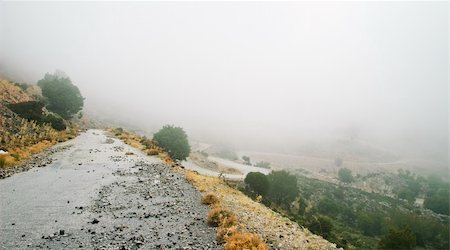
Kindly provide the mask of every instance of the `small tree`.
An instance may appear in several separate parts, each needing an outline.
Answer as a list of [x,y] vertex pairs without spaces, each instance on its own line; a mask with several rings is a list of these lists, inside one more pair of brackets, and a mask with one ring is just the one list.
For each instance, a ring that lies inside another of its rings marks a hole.
[[290,174],[286,171],[282,170],[283,171],[273,171],[267,176],[269,180],[269,184],[270,188],[268,194],[269,199],[280,205],[284,205],[287,207],[292,203],[299,194],[299,190],[297,184],[297,180],[296,176]]
[[332,235],[331,234],[333,227],[333,225],[331,221],[328,217],[319,215],[320,216],[312,216],[310,220],[308,221],[307,226],[310,231],[316,234],[318,234],[324,237],[324,238],[328,238]]
[[263,196],[266,195],[266,194],[269,189],[269,181],[266,175],[263,174],[258,172],[252,172],[248,173],[244,181],[255,193]]
[[157,144],[163,148],[169,153],[172,158],[179,160],[185,160],[189,156],[191,148],[188,142],[187,136],[184,130],[180,127],[175,127],[172,125],[167,125],[154,134],[153,139]]
[[343,169],[339,169],[338,174],[339,179],[343,182],[349,183],[353,181],[354,180],[352,175],[352,171],[351,170],[346,168],[341,168]]
[[242,156],[242,160],[243,160],[245,165],[251,165],[250,157],[248,156]]
[[70,78],[64,76],[60,76],[56,74],[51,74],[47,73],[43,79],[39,80],[37,84],[42,90],[42,95],[47,99],[48,105],[46,106],[48,110],[60,115],[63,119],[69,119],[71,118],[80,111],[81,111],[84,103],[84,98],[82,97],[78,87],[72,84]]
[[390,229],[388,234],[381,239],[379,243],[379,248],[382,249],[413,249],[416,245],[416,238],[409,228],[404,228],[402,229]]

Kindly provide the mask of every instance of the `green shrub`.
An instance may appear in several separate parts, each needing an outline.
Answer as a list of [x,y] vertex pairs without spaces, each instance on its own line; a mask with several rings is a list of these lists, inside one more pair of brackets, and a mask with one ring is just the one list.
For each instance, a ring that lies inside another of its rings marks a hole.
[[52,114],[50,114],[46,116],[44,121],[45,123],[49,123],[55,130],[62,131],[66,129],[66,125],[63,118],[62,120],[62,118]]
[[270,186],[269,181],[266,175],[263,174],[258,172],[251,172],[246,175],[244,182],[250,187],[250,189],[253,191],[257,194],[264,196],[267,192],[268,191]]
[[295,200],[299,193],[299,190],[297,184],[297,180],[296,176],[290,174],[286,171],[282,170],[283,171],[272,171],[267,177],[269,181],[270,188],[267,197],[272,201],[280,205],[284,205],[285,207],[289,207],[291,203]]
[[12,111],[18,115],[20,117],[29,120],[33,120],[41,123],[44,121],[45,117],[43,113],[43,107],[46,105],[42,102],[38,101],[27,101],[29,102],[24,102],[13,104],[9,104],[7,107]]
[[172,158],[179,160],[185,160],[189,156],[190,152],[190,146],[188,142],[187,136],[184,130],[180,127],[175,127],[172,125],[167,125],[154,134],[153,139],[158,145],[166,150]]
[[84,98],[82,97],[78,87],[72,84],[70,78],[62,76],[58,76],[57,74],[52,75],[47,73],[43,79],[39,80],[37,84],[42,90],[42,95],[47,99],[48,103],[47,108],[48,110],[60,115],[63,119],[70,119],[74,115],[81,111],[84,103]]
[[324,237],[324,238],[328,238],[331,236],[332,228],[333,230],[333,225],[331,221],[328,217],[319,215],[320,216],[312,216],[309,220],[307,224],[308,229],[312,232],[316,234],[318,234]]
[[252,165],[251,162],[250,157],[248,156],[242,156],[242,160],[243,160],[245,165]]
[[409,228],[404,228],[402,229],[391,229],[387,235],[380,240],[379,244],[379,248],[382,249],[413,249],[416,245],[416,238]]
[[353,182],[354,179],[352,175],[352,171],[351,170],[346,168],[341,168],[343,169],[339,169],[338,174],[339,179],[343,182],[344,182],[348,183]]
[[51,125],[55,130],[61,131],[66,129],[66,124],[62,118],[52,114],[45,115],[43,111],[44,103],[40,101],[30,101],[14,104],[9,104],[8,107],[12,111],[16,113],[20,117],[29,120],[35,121],[39,124],[47,123]]

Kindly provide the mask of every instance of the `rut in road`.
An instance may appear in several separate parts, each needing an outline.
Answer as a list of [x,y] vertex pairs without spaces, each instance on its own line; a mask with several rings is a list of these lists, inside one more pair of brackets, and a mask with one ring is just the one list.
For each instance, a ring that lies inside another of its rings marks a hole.
[[116,139],[108,138],[103,131],[89,130],[73,140],[60,145],[61,149],[48,157],[53,158],[52,163],[44,168],[36,168],[0,181],[1,198],[0,233],[0,245],[5,249],[49,248],[54,249],[187,249],[222,249],[215,241],[215,230],[206,225],[205,218],[209,208],[200,203],[200,195],[184,178],[181,174],[174,172],[154,157],[150,157]]

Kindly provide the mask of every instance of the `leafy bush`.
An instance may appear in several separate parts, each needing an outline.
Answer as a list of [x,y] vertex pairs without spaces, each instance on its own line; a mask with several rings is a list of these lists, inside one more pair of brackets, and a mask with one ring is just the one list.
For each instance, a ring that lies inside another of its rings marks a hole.
[[265,196],[266,194],[269,189],[269,181],[266,175],[263,174],[258,172],[251,172],[246,175],[244,182],[250,187],[250,189],[253,191],[257,194]]
[[243,160],[245,165],[252,165],[251,162],[250,157],[248,156],[242,156],[242,160]]
[[270,188],[268,194],[267,192],[267,197],[272,201],[280,205],[285,205],[283,206],[288,207],[295,199],[299,195],[299,190],[297,184],[297,180],[296,176],[290,174],[286,171],[282,170],[283,171],[272,171],[267,177],[269,181]]
[[450,200],[450,196],[449,192],[450,188],[449,183],[441,180],[440,178],[432,176],[428,178],[427,182],[429,189],[426,196],[424,203],[424,207],[429,209],[437,213],[449,215]]
[[312,216],[308,222],[307,225],[308,229],[314,233],[323,236],[324,238],[328,238],[331,236],[332,228],[333,230],[333,225],[329,217],[318,215],[320,216]]
[[250,233],[235,233],[230,237],[225,245],[225,250],[240,250],[244,249],[259,250],[264,250],[268,249],[267,245],[261,239],[258,235]]
[[381,213],[376,213],[360,212],[357,217],[358,223],[358,227],[364,234],[365,235],[372,236],[381,235],[383,231],[385,226],[383,225],[384,221],[384,219]]
[[340,211],[339,204],[334,200],[327,197],[323,197],[319,202],[317,206],[319,212],[323,214],[330,215],[334,215],[339,213]]
[[61,131],[66,129],[66,124],[62,118],[52,114],[45,115],[43,111],[44,103],[40,101],[29,101],[25,102],[13,104],[9,104],[8,107],[20,117],[26,119],[30,121],[35,121],[39,124],[47,123],[51,125],[55,130]]
[[387,235],[380,240],[379,244],[379,248],[382,249],[413,249],[416,245],[416,238],[409,228],[404,228],[402,229],[391,229]]
[[66,129],[66,125],[64,121],[65,120],[60,117],[56,116],[52,114],[50,114],[46,116],[44,120],[45,123],[49,123],[55,130],[62,131]]
[[15,113],[20,117],[29,120],[33,120],[42,123],[45,118],[45,116],[43,113],[43,107],[46,105],[42,102],[38,101],[27,101],[29,102],[24,102],[12,104],[8,104],[8,108]]
[[80,111],[81,111],[84,103],[84,98],[82,97],[78,87],[72,84],[70,78],[51,74],[47,73],[43,79],[39,80],[37,84],[42,90],[42,95],[46,98],[48,102],[47,109],[59,115],[65,119],[70,119],[74,115]]
[[181,127],[175,127],[172,125],[167,125],[154,134],[153,139],[156,143],[167,151],[172,158],[179,160],[185,160],[189,156],[190,152],[190,146],[188,142],[187,135]]
[[351,170],[346,168],[341,168],[343,169],[339,169],[338,174],[339,179],[343,182],[349,183],[353,181],[354,179],[352,175],[352,171]]

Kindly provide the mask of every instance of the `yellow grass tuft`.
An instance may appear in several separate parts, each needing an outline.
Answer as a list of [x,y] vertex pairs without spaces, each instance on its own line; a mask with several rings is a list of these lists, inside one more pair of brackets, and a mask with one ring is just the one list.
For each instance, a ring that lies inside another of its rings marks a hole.
[[152,156],[155,155],[159,155],[160,152],[156,149],[154,148],[150,148],[152,149],[147,150],[147,154]]
[[217,196],[212,193],[209,193],[205,194],[202,198],[202,203],[206,205],[214,205],[220,202],[219,201],[219,200]]
[[15,158],[8,154],[2,154],[4,155],[0,155],[0,167],[10,167],[16,164],[16,162],[17,162]]
[[260,237],[255,234],[249,233],[236,233],[229,237],[226,244],[225,245],[225,250],[240,250],[244,249],[255,250],[267,250],[268,248],[266,244],[262,241]]
[[229,227],[235,224],[237,220],[235,215],[230,211],[226,209],[224,209],[220,207],[214,207],[208,214],[207,218],[207,222],[210,226],[219,227],[217,226],[225,227]]
[[238,232],[236,226],[232,226],[232,227],[225,228],[221,227],[217,229],[216,239],[219,243],[223,243],[227,241],[230,237]]

